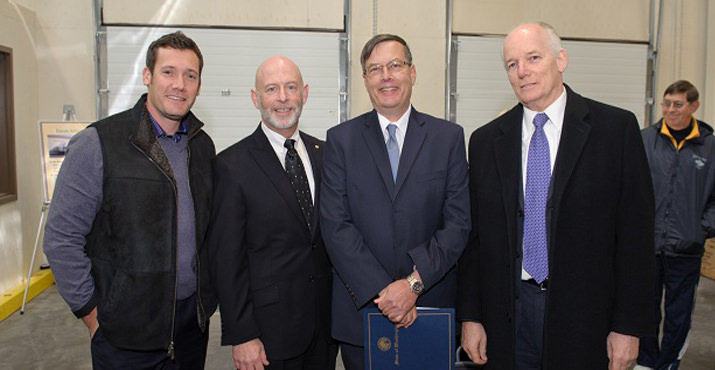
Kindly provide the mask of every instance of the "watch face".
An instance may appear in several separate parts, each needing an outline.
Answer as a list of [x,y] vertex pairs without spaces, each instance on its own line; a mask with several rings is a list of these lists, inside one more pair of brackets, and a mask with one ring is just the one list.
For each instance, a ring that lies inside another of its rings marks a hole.
[[417,294],[420,294],[422,291],[424,287],[421,281],[414,281],[414,282],[411,286],[413,292]]

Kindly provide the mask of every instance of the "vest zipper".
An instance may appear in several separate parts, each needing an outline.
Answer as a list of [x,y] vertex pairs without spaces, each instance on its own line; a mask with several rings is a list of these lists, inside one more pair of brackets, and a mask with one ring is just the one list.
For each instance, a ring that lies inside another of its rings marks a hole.
[[[195,219],[194,223],[196,243],[195,241],[194,253],[196,264],[196,266],[197,311],[198,309],[197,318],[199,327],[202,331],[205,331],[205,320],[204,322],[205,313],[201,298],[201,287],[200,280],[201,268],[198,250],[199,246],[198,237],[199,236],[196,219]],[[190,193],[193,199],[193,193],[191,185],[191,149],[187,143],[187,164],[189,195]],[[194,213],[196,216],[196,206],[194,202]]]
[[[169,343],[167,351],[167,356],[171,358],[171,360],[175,360],[175,345],[174,341],[176,312],[176,300],[178,288],[178,237],[177,233],[178,223],[178,192],[175,183],[172,179],[151,157],[132,142],[132,145],[148,159],[167,179],[172,185],[175,198],[175,207],[174,212],[175,216],[174,223],[174,245],[172,246],[175,250],[174,261],[175,265],[174,293],[172,307],[172,314],[170,334]],[[157,142],[156,145],[160,145]]]

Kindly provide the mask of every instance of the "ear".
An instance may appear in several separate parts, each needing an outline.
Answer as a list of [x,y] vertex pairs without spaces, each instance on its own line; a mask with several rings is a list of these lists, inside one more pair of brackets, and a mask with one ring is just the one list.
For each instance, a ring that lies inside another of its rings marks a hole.
[[304,89],[303,94],[303,103],[304,105],[307,101],[308,96],[309,92],[309,85],[307,84],[305,84],[303,88]]
[[566,69],[568,62],[568,57],[566,51],[562,48],[557,55],[556,61],[559,72],[563,73]]
[[260,110],[260,108],[257,93],[254,89],[251,89],[251,99],[255,108]]
[[142,74],[143,85],[147,86],[150,84],[152,76],[152,74],[148,67],[144,67]]
[[413,86],[416,82],[416,68],[414,64],[410,66],[410,72],[411,82]]
[[699,100],[690,104],[690,114],[694,114],[697,110],[699,107]]

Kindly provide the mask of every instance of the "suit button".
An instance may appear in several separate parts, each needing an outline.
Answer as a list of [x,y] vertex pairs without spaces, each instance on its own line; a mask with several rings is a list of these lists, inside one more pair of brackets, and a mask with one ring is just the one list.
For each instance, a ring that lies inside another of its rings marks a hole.
[[310,282],[314,282],[314,278],[311,274],[311,276],[309,276],[309,280]]
[[317,248],[317,247],[314,243],[312,246],[313,249]]

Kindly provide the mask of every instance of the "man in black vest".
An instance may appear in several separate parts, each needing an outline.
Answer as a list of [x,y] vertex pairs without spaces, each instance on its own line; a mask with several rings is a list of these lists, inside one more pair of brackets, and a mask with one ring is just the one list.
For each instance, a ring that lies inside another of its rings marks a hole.
[[209,288],[204,251],[201,247],[208,226],[212,189],[211,162],[215,155],[214,143],[201,128],[203,124],[190,111],[200,89],[203,60],[198,46],[180,31],[160,37],[149,46],[142,78],[148,90],[131,109],[98,121],[72,138],[56,183],[52,206],[45,231],[44,249],[53,270],[59,291],[76,316],[82,319],[90,331],[93,369],[203,369],[208,339],[208,319],[217,306]]

